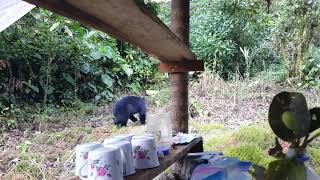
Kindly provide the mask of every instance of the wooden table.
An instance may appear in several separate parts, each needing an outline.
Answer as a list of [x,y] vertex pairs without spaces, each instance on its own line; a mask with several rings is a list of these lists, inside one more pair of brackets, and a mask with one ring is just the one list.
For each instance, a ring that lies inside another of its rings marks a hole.
[[[150,180],[154,178],[165,170],[169,167],[174,163],[184,158],[188,153],[193,152],[202,152],[203,150],[203,142],[202,138],[197,138],[190,143],[186,145],[180,145],[170,149],[170,154],[161,159],[159,159],[160,163],[160,166],[155,168],[142,170],[138,170],[135,174],[128,176],[124,177],[125,180]],[[73,177],[67,177],[63,179],[72,180],[79,180],[80,178],[76,176],[71,176]]]
[[170,149],[170,154],[164,158],[163,159],[159,159],[160,163],[160,166],[155,168],[142,170],[138,170],[135,174],[128,176],[125,177],[125,180],[148,180],[152,179],[161,173],[177,161],[181,159],[185,156],[190,152],[202,152],[203,150],[203,143],[202,138],[198,138],[194,140],[191,143],[186,145],[176,146],[176,149]]

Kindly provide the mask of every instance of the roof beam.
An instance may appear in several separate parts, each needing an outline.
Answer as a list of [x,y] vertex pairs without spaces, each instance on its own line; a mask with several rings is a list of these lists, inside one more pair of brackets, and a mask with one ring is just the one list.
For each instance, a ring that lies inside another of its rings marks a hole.
[[105,32],[118,39],[124,40],[140,48],[144,51],[164,62],[196,60],[195,56],[185,44],[157,17],[153,15],[149,11],[140,0],[24,0],[28,2],[57,13],[80,22],[81,23]]

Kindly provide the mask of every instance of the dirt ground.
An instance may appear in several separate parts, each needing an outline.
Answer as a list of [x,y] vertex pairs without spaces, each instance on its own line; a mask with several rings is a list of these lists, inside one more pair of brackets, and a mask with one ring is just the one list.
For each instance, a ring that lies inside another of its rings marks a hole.
[[[44,122],[35,124],[27,124],[18,129],[3,133],[0,137],[0,179],[58,179],[72,172],[74,148],[77,144],[92,141],[102,141],[106,138],[114,135],[129,132],[139,134],[145,132],[145,127],[141,126],[137,123],[131,123],[128,128],[117,129],[111,125],[112,120],[111,109],[111,105],[100,107],[93,111],[83,115],[67,114],[61,114],[61,120],[57,123],[48,123]],[[274,95],[284,90],[291,91],[298,91],[303,92],[307,99],[309,107],[320,106],[320,92],[316,90],[306,89],[301,90],[278,84],[274,82],[259,79],[245,80],[237,80],[226,82],[217,76],[205,74],[196,82],[193,82],[190,86],[190,118],[192,122],[199,122],[209,124],[221,124],[229,130],[234,131],[245,126],[266,122],[269,105]],[[169,111],[169,88],[164,88],[155,94],[147,97],[149,107],[149,112],[164,111]],[[197,132],[197,127],[190,127],[191,131]]]

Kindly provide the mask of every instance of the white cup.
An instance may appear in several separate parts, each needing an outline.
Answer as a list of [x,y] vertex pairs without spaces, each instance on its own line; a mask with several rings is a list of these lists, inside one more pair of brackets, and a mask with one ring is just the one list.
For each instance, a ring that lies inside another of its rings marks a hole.
[[111,146],[115,146],[120,148],[121,152],[121,157],[123,165],[123,175],[126,176],[134,174],[136,172],[135,169],[133,158],[133,154],[132,149],[131,142],[127,141],[121,141],[117,142],[108,144],[104,144],[105,147]]
[[[87,166],[88,156],[89,151],[91,151],[95,149],[103,147],[103,145],[99,143],[89,143],[85,144],[81,144],[76,146],[76,166],[75,175],[79,176],[81,174],[85,176],[89,175],[88,174]],[[83,167],[85,168],[80,168]]]
[[109,139],[105,139],[103,143],[103,145],[106,145],[115,143],[119,142],[119,139],[113,138],[107,138]]
[[157,154],[155,140],[153,137],[143,136],[134,136],[132,139],[132,146],[134,157],[134,164],[136,169],[145,169],[152,168],[156,167],[160,165],[159,162]]
[[131,144],[132,137],[135,135],[129,134],[127,135],[119,135],[114,137],[114,138],[119,140],[120,141],[129,141]]
[[86,177],[85,178],[83,174],[80,174],[81,179],[90,180],[123,180],[123,176],[122,172],[123,166],[121,162],[121,155],[120,148],[113,146],[107,146],[109,147],[105,147],[94,150],[89,152],[88,159],[88,176]]

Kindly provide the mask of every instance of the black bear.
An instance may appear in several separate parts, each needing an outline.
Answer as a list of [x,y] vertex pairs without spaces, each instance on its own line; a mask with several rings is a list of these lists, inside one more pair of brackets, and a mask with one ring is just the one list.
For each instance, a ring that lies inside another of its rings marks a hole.
[[118,101],[116,103],[113,108],[113,113],[115,117],[114,124],[118,126],[126,126],[127,124],[128,119],[130,119],[134,122],[138,121],[137,120],[134,116],[134,114],[138,113],[141,124],[145,124],[146,114],[146,102],[144,98],[136,96],[127,96],[125,97],[124,97]]

